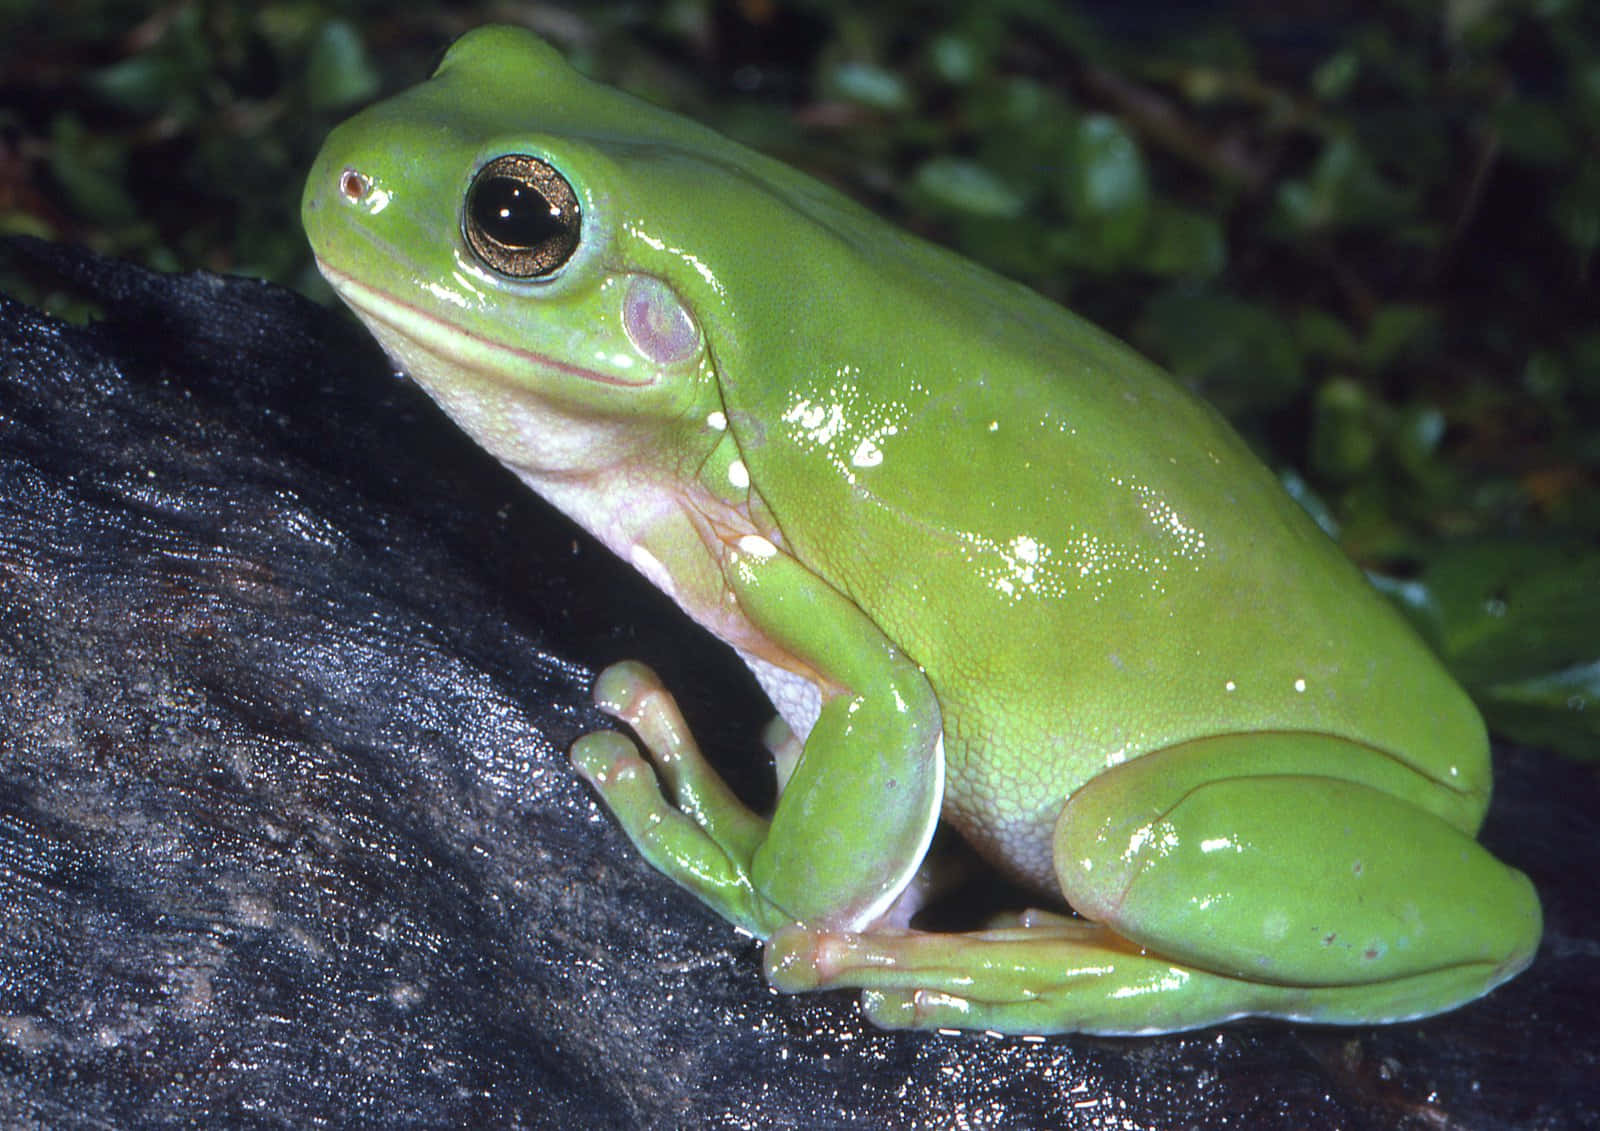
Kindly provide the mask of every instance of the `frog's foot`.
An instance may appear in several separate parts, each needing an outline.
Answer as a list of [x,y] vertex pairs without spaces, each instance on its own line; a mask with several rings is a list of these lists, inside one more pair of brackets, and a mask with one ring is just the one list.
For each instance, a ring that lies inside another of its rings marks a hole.
[[606,731],[585,735],[572,746],[572,765],[593,785],[633,843],[653,866],[691,891],[738,928],[764,938],[786,917],[756,892],[750,877],[752,857],[767,837],[768,822],[746,808],[702,756],[675,703],[651,670],[635,661],[608,667],[595,682],[595,700],[603,710],[630,725],[645,745],[650,761],[621,733]]
[[[941,934],[896,930],[847,933],[792,926],[776,932],[766,947],[767,976],[777,989],[792,992],[841,987],[860,988],[863,1013],[874,1023],[885,1028],[974,1029],[1019,1034],[1078,1032],[1127,1035],[1192,1028],[1252,1012],[1258,987],[1179,966],[1143,951],[1102,926],[1058,916],[1022,917],[1027,925],[963,934]],[[1211,1005],[1199,1016],[1194,1011],[1196,989],[1204,989]],[[1233,990],[1234,1005],[1218,1008],[1217,990]]]
[[[1092,1033],[1106,1035],[1136,1035],[1182,1031],[1255,1015],[1333,1023],[1361,1023],[1383,1008],[1384,987],[1304,987],[1259,983],[1188,966],[1141,948],[1102,925],[1054,916],[1023,916],[1026,925],[966,934],[939,934],[894,930],[851,933],[791,926],[778,931],[766,945],[767,976],[775,987],[790,992],[835,988],[860,988],[863,1013],[876,1025],[887,1028],[986,1030],[1014,1034]],[[1451,977],[1450,971],[1418,976],[1386,990],[1396,1004],[1435,996]]]

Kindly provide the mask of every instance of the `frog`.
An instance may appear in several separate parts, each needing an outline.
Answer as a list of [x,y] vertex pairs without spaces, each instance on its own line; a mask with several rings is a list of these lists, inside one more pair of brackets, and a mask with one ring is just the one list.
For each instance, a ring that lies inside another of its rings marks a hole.
[[[569,761],[647,862],[761,945],[764,976],[780,992],[853,990],[870,1022],[888,1028],[1146,1036],[1255,1017],[1344,1026],[1413,1020],[1476,1000],[1529,965],[1543,929],[1535,887],[1477,839],[1490,795],[1490,744],[1478,710],[1431,650],[1214,408],[1131,348],[1040,294],[891,224],[838,190],[693,121],[586,77],[529,30],[487,25],[457,39],[427,81],[362,110],[330,133],[308,176],[301,216],[320,271],[393,360],[478,444],[739,654],[776,710],[763,742],[779,788],[770,812],[749,807],[709,762],[657,675],[635,660],[610,666],[594,681],[594,702],[618,724],[577,738]],[[939,887],[935,831],[952,830],[992,872],[1029,893],[1018,908],[937,931],[918,914]]]

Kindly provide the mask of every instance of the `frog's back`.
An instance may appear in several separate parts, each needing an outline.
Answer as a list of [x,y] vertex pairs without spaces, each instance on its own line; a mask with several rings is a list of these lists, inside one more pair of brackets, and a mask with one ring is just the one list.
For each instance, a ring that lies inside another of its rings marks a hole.
[[1476,825],[1487,796],[1486,744],[1478,714],[1422,643],[1292,500],[1220,417],[1126,347],[1038,296],[956,259],[913,246],[912,269],[854,296],[837,284],[824,300],[863,311],[836,315],[831,332],[812,332],[784,383],[774,383],[757,415],[768,423],[750,452],[753,476],[792,548],[872,616],[929,673],[945,712],[950,773],[948,808],[960,824],[981,825],[995,804],[1031,812],[1043,837],[1066,795],[1107,765],[1191,738],[1245,731],[1308,731],[1340,736],[1403,760],[1442,785],[1462,824]]

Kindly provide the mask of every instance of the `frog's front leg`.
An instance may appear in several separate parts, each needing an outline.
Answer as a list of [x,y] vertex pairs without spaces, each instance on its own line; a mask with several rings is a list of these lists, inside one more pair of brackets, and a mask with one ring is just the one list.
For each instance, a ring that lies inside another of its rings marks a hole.
[[1393,1021],[1439,1012],[1484,994],[1528,965],[1541,932],[1538,900],[1527,877],[1501,864],[1472,838],[1476,819],[1459,812],[1446,791],[1375,751],[1328,736],[1262,733],[1200,740],[1130,760],[1092,780],[1071,797],[1057,822],[1054,863],[1063,894],[1087,920],[1048,917],[1025,926],[966,935],[785,929],[766,950],[770,978],[782,989],[857,987],[873,1020],[888,1026],[985,1028],[1014,1032],[1164,1033],[1253,1014],[1333,1024]]
[[602,674],[595,691],[601,707],[633,726],[659,770],[659,780],[628,738],[609,732],[585,736],[573,748],[574,765],[593,783],[625,831],[650,862],[736,925],[765,939],[787,924],[803,922],[821,929],[860,930],[884,913],[913,877],[933,835],[942,799],[944,767],[939,707],[926,678],[854,604],[763,538],[749,536],[729,550],[723,567],[731,595],[750,622],[780,655],[798,657],[824,689],[821,709],[768,823],[746,810],[701,757],[670,698],[640,665],[620,665]]

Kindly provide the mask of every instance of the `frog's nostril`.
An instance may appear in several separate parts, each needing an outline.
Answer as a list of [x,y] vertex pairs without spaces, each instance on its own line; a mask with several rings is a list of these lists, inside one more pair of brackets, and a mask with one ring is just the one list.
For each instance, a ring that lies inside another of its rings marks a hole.
[[339,180],[339,190],[344,197],[353,202],[360,200],[367,192],[370,186],[368,179],[356,170],[348,167],[341,174]]

